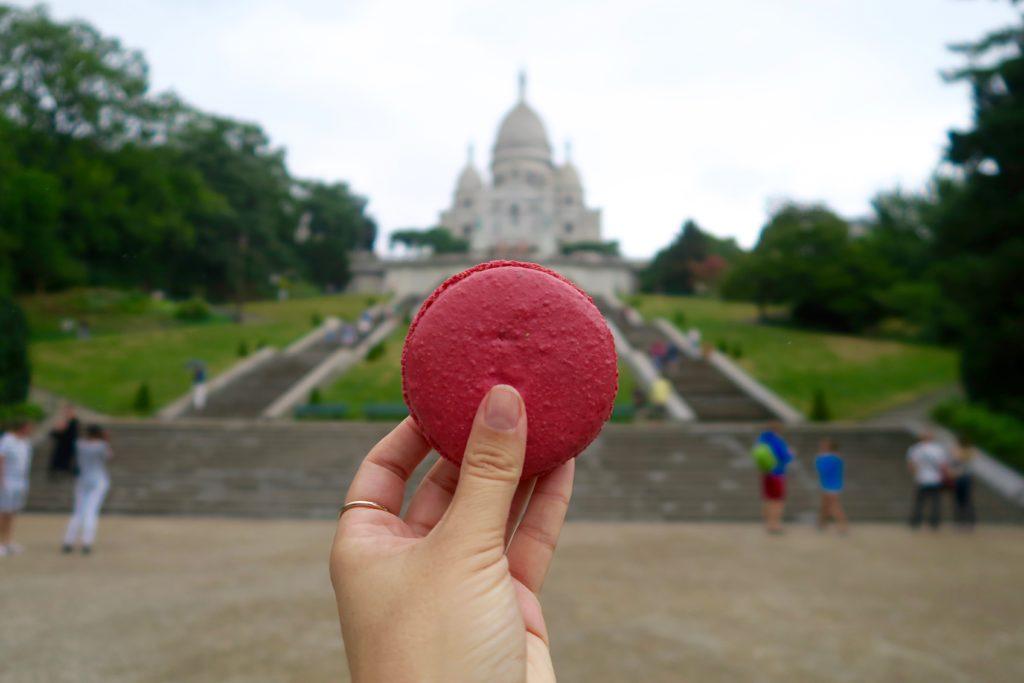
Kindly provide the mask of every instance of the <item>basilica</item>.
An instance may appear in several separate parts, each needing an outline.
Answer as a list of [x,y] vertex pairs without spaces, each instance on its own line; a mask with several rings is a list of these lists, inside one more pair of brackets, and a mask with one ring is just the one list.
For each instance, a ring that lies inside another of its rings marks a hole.
[[601,211],[586,206],[579,173],[566,154],[561,164],[555,164],[544,123],[525,98],[525,76],[520,74],[518,101],[502,120],[492,149],[489,182],[475,166],[471,150],[468,159],[458,178],[451,206],[440,214],[440,224],[454,235],[467,239],[473,253],[492,255],[519,255],[543,258],[558,255],[565,244],[601,241]]
[[476,167],[471,153],[459,175],[450,207],[440,213],[440,226],[469,242],[468,252],[436,254],[420,251],[382,258],[371,252],[350,254],[350,291],[392,294],[398,297],[428,294],[447,277],[488,259],[505,258],[536,262],[556,270],[593,295],[615,296],[632,292],[636,286],[637,265],[619,256],[587,250],[566,250],[567,245],[602,242],[601,211],[587,207],[579,173],[569,159],[568,149],[561,163],[556,165],[545,126],[535,110],[526,101],[525,78],[520,74],[518,101],[501,121],[491,153],[489,172],[486,176]]

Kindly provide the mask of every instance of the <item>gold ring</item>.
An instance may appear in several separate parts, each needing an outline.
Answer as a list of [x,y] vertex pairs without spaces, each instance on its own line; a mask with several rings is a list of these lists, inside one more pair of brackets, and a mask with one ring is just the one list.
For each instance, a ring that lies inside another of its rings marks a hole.
[[344,504],[339,511],[339,518],[347,511],[356,508],[374,509],[386,512],[390,514],[391,512],[386,506],[372,501],[358,500]]

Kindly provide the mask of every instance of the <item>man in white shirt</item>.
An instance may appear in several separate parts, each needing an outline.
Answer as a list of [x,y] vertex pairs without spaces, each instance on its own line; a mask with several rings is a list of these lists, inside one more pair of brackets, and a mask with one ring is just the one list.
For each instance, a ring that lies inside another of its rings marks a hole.
[[24,508],[27,497],[32,451],[30,439],[33,424],[26,420],[18,423],[0,438],[0,557],[20,553],[23,549],[12,541],[15,516]]
[[933,529],[939,528],[941,516],[941,493],[949,460],[948,454],[943,446],[934,440],[933,434],[929,431],[925,431],[920,436],[918,441],[907,452],[908,466],[916,484],[916,488],[910,520],[911,527],[915,529],[922,524],[925,505],[929,506],[928,522]]

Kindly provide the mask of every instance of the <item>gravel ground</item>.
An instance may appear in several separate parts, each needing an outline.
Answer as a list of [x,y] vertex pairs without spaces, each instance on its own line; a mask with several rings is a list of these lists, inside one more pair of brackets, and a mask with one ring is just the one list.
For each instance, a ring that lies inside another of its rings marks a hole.
[[[856,527],[846,539],[797,527],[782,537],[767,537],[754,525],[572,524],[567,528],[543,598],[561,681],[722,681],[929,681],[1024,681],[1024,529],[987,527],[972,535],[913,533],[895,526]],[[347,677],[325,562],[334,524],[321,522],[119,517],[104,518],[97,550],[91,557],[61,556],[56,549],[64,518],[33,514],[20,520],[19,539],[27,548],[25,555],[0,559],[0,679],[6,682],[233,681],[346,681]]]

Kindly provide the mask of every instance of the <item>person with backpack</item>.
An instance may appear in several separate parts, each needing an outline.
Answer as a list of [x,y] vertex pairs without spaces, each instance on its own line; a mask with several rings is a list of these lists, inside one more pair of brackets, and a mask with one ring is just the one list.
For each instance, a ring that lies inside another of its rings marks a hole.
[[786,489],[786,469],[794,457],[787,444],[781,435],[782,427],[780,423],[772,423],[759,436],[752,451],[752,455],[762,475],[762,491],[763,505],[762,512],[766,531],[770,534],[783,534],[782,520],[784,511]]
[[848,522],[840,500],[844,479],[844,463],[838,452],[838,445],[834,439],[826,437],[820,442],[819,453],[815,459],[815,466],[818,473],[821,490],[821,505],[818,521],[818,528],[823,531],[830,521],[834,521],[840,534],[845,535],[848,530]]

